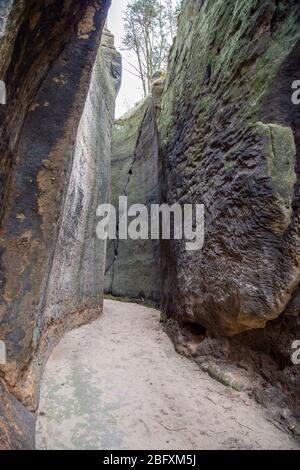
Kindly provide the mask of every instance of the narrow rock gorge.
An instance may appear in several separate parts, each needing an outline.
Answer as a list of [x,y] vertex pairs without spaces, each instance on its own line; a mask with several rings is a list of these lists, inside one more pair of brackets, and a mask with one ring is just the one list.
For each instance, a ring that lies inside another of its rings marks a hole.
[[299,367],[291,363],[292,342],[300,337],[299,308],[299,145],[300,107],[292,103],[292,83],[300,77],[300,4],[295,1],[200,1],[186,0],[179,20],[178,35],[171,53],[159,119],[160,155],[163,171],[160,176],[162,200],[169,203],[203,203],[205,207],[205,242],[203,250],[190,253],[184,249],[184,243],[177,240],[162,244],[163,307],[169,320],[168,329],[179,349],[187,351],[186,338],[193,337],[193,325],[199,325],[207,336],[193,353],[207,368],[207,357],[216,356],[220,361],[221,371],[225,366],[221,359],[234,360],[248,370],[255,370],[264,376],[260,392],[253,391],[264,404],[269,403],[283,407],[296,404],[299,418]]
[[[167,74],[162,78],[153,78],[151,95],[127,114],[115,121],[115,101],[120,87],[122,71],[121,56],[114,46],[114,38],[105,26],[110,0],[2,0],[0,6],[0,78],[7,86],[7,104],[0,107],[0,337],[6,348],[6,364],[0,365],[0,449],[28,449],[34,447],[34,432],[43,369],[54,347],[66,332],[96,319],[102,314],[104,294],[152,303],[162,310],[161,321],[179,353],[191,358],[215,380],[247,394],[265,408],[269,420],[300,437],[300,368],[291,361],[293,341],[300,340],[300,106],[292,103],[292,83],[300,78],[300,6],[298,0],[184,0],[178,20],[178,33],[170,52]],[[186,251],[185,240],[98,240],[96,233],[98,204],[110,202],[117,208],[119,196],[127,196],[129,204],[205,204],[205,242],[202,250]],[[103,363],[110,372],[109,361]]]
[[[126,115],[115,122],[112,137],[111,160],[111,203],[118,209],[119,196],[127,196],[128,206],[136,204],[143,204],[149,208],[151,204],[156,204],[160,203],[159,192],[158,138],[156,121],[159,113],[160,99],[163,86],[163,79],[158,79],[153,82],[151,96]],[[112,295],[142,300],[159,305],[161,294],[160,257],[160,247],[159,240],[118,240],[109,240],[108,245],[105,284],[105,292]]]
[[[191,357],[218,379],[246,389],[264,405],[273,404],[277,420],[285,407],[292,408],[299,417],[299,367],[291,363],[292,343],[300,337],[299,308],[299,144],[300,108],[292,103],[292,83],[300,77],[299,59],[300,47],[300,6],[294,1],[199,1],[187,0],[183,5],[179,20],[177,37],[170,53],[169,66],[161,100],[154,90],[157,111],[151,122],[151,143],[142,136],[149,136],[149,120],[144,110],[149,106],[147,101],[115,124],[112,145],[112,192],[114,204],[118,195],[127,193],[130,201],[147,204],[151,199],[144,185],[144,174],[147,169],[147,180],[161,203],[205,204],[205,242],[203,250],[190,252],[185,249],[185,240],[161,241],[159,248],[147,250],[151,242],[118,241],[110,243],[106,280],[107,293],[149,300],[159,283],[165,325],[178,351]],[[160,282],[157,275],[158,258],[160,263]],[[137,164],[143,160],[143,168]]]

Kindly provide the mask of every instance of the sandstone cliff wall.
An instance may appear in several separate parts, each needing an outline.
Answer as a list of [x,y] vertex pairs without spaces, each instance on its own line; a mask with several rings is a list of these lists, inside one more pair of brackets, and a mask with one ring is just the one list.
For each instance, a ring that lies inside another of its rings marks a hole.
[[184,5],[180,19],[178,36],[171,54],[170,67],[163,98],[160,122],[161,148],[165,169],[162,185],[163,196],[169,202],[204,203],[206,213],[204,250],[198,252],[186,253],[183,243],[175,241],[165,247],[165,275],[168,280],[165,291],[165,304],[169,313],[181,319],[200,323],[215,334],[232,335],[255,328],[264,328],[267,322],[283,313],[299,283],[299,257],[298,176],[296,162],[299,156],[299,108],[291,103],[292,83],[299,75],[300,32],[299,23],[299,6],[296,2],[254,1],[188,1]]
[[[156,120],[162,83],[158,80],[153,87],[152,95],[126,116],[118,120],[114,126],[112,140],[111,167],[111,203],[118,209],[119,196],[128,196],[128,207],[134,204],[144,204],[149,208],[150,204],[159,203],[158,182],[158,149]],[[108,246],[105,283],[105,292],[113,295],[145,300],[159,304],[161,291],[160,260],[160,249],[158,240],[115,240],[109,241]]]
[[120,81],[120,57],[114,49],[111,35],[106,31],[99,51],[102,31],[110,2],[105,0],[64,2],[58,1],[46,2],[40,1],[6,2],[6,16],[1,25],[0,50],[5,52],[0,61],[1,78],[7,83],[7,105],[0,108],[0,137],[1,179],[0,204],[1,222],[0,339],[5,341],[7,352],[7,364],[1,367],[1,387],[0,414],[0,448],[27,448],[33,445],[33,431],[34,419],[23,405],[34,411],[37,405],[39,382],[44,363],[55,343],[67,329],[88,321],[102,312],[105,247],[95,236],[95,215],[97,204],[106,200],[110,146],[110,135],[114,114],[114,102]]

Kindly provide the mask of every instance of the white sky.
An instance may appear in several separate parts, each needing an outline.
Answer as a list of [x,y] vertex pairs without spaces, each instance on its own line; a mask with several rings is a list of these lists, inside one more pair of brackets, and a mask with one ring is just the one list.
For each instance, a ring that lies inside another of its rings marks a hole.
[[[135,104],[143,98],[142,84],[139,79],[131,74],[135,73],[128,63],[136,64],[136,60],[130,52],[122,50],[122,38],[124,34],[124,23],[123,19],[128,0],[112,0],[112,6],[111,6],[108,18],[108,27],[115,37],[115,44],[117,49],[122,53],[123,61],[123,71],[122,86],[117,99],[116,110],[116,118],[118,118],[134,107]],[[133,72],[129,73],[128,70]]]

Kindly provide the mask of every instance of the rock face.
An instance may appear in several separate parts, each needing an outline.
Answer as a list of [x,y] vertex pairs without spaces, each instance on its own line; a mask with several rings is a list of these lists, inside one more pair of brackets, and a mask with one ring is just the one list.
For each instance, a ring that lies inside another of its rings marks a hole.
[[292,363],[293,342],[300,339],[299,236],[300,222],[300,107],[292,103],[292,83],[300,78],[300,4],[294,1],[198,1],[186,0],[179,21],[178,36],[172,49],[159,122],[160,142],[160,192],[162,200],[169,203],[203,203],[205,207],[205,244],[201,251],[187,252],[181,241],[162,242],[161,246],[163,289],[163,303],[167,318],[166,326],[179,352],[190,355],[206,370],[210,369],[209,361],[216,362],[221,371],[236,367],[235,377],[243,376],[240,365],[251,375],[251,394],[266,406],[273,404],[270,413],[299,435],[299,430],[285,417],[288,407],[300,418],[299,367]]
[[[60,223],[60,227],[45,294],[43,315],[41,319],[41,329],[46,330],[52,324],[63,323],[64,331],[70,322],[70,326],[90,320],[101,313],[103,299],[104,279],[104,272],[106,257],[106,243],[98,239],[96,235],[96,211],[99,204],[108,202],[109,194],[109,178],[111,134],[114,118],[115,98],[120,85],[121,71],[121,55],[115,51],[113,36],[105,29],[102,41],[93,70],[89,90],[82,117],[80,121],[76,141],[74,159]],[[81,313],[85,314],[81,320]]]
[[[30,409],[36,410],[40,375],[44,364],[53,346],[66,330],[88,321],[101,313],[103,296],[105,244],[96,238],[96,208],[100,202],[105,202],[108,194],[108,175],[110,152],[110,136],[114,115],[114,102],[120,83],[121,65],[120,56],[114,49],[112,36],[106,31],[99,50],[102,31],[110,2],[105,0],[61,1],[44,2],[45,1],[4,2],[5,17],[1,24],[0,49],[4,54],[0,60],[1,79],[7,84],[7,106],[0,106],[1,166],[0,214],[1,220],[0,339],[6,342],[7,364],[2,366],[0,374],[7,390]],[[0,402],[0,421],[0,425],[6,429],[1,443],[2,447],[30,447],[32,443],[27,426],[23,433],[23,443],[19,424],[33,419],[16,421],[15,433],[4,424],[13,421],[6,414],[7,407]],[[12,396],[10,416],[18,414],[21,406]]]
[[[148,206],[159,202],[158,185],[158,149],[156,120],[160,96],[162,89],[162,83],[159,79],[153,86],[152,96],[127,115],[117,121],[114,126],[112,139],[111,168],[111,203],[118,209],[120,195],[128,197],[128,207],[134,204],[143,204]],[[158,304],[160,300],[161,285],[160,268],[160,249],[158,240],[129,240],[109,240],[108,247],[105,286],[105,292],[113,295],[146,300]]]
[[2,381],[0,379],[0,450],[14,449],[19,450],[30,449],[34,447],[35,421],[34,415],[27,410],[7,389]]
[[277,318],[287,309],[292,297],[297,294],[300,277],[299,210],[300,107],[292,104],[292,82],[300,77],[300,7],[298,2],[254,1],[200,1],[186,0],[180,17],[178,36],[172,50],[160,117],[161,152],[164,171],[161,181],[161,190],[164,200],[169,203],[203,203],[205,207],[205,243],[203,251],[187,252],[182,241],[174,241],[162,245],[164,289],[164,304],[168,315],[182,322],[199,323],[215,336],[232,336],[250,330],[264,328],[268,322]]

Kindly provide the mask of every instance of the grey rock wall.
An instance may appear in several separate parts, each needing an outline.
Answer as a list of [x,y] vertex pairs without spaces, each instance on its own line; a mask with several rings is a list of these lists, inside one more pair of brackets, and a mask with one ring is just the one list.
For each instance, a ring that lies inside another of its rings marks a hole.
[[[105,0],[60,2],[30,1],[12,3],[6,23],[1,25],[3,36],[0,40],[0,50],[6,50],[5,60],[1,64],[2,77],[7,85],[7,106],[0,106],[0,166],[1,170],[0,207],[1,220],[0,233],[0,339],[6,342],[7,364],[0,366],[0,381],[6,391],[6,402],[0,399],[0,428],[3,433],[2,448],[29,447],[33,446],[33,436],[27,423],[34,421],[28,410],[34,411],[37,406],[40,378],[45,363],[54,345],[66,330],[87,322],[99,315],[102,310],[105,245],[96,238],[96,207],[107,198],[111,130],[114,117],[114,103],[120,83],[121,65],[120,55],[114,49],[112,36],[106,30],[99,50],[102,32],[110,2]],[[24,418],[20,422],[15,418],[18,408],[23,410]]]
[[[112,142],[111,197],[111,202],[118,209],[119,196],[128,196],[128,206],[135,204],[145,204],[149,210],[150,204],[159,203],[158,180],[158,147],[156,122],[162,88],[161,84],[158,80],[154,86],[152,96],[127,115],[117,121],[114,126]],[[105,292],[117,296],[122,296],[149,301],[159,305],[161,288],[160,263],[160,252],[159,241],[151,240],[128,240],[109,241],[108,248],[105,283]]]

